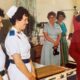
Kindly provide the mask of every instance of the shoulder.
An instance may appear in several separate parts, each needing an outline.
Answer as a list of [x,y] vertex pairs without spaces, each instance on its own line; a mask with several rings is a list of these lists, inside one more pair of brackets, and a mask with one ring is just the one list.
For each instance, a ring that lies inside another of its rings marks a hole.
[[15,31],[14,30],[10,30],[9,32],[9,36],[15,36]]
[[16,34],[14,30],[10,30],[8,33],[6,38],[5,41],[6,43],[6,41],[11,42],[11,41],[16,39],[15,36],[16,38]]
[[53,25],[57,28],[60,28],[60,25],[56,23]]
[[49,23],[45,23],[44,26],[45,27],[49,26]]
[[66,23],[62,22],[63,25],[66,25],[64,24]]
[[44,26],[44,32],[48,30],[49,28],[49,23],[45,23]]
[[65,23],[63,22],[62,21],[62,26],[66,27]]
[[59,24],[56,20],[55,24],[58,24],[59,26]]
[[12,38],[16,37],[16,31],[12,29],[10,29],[7,35],[8,38]]
[[59,26],[60,25],[56,22],[55,21],[55,25]]

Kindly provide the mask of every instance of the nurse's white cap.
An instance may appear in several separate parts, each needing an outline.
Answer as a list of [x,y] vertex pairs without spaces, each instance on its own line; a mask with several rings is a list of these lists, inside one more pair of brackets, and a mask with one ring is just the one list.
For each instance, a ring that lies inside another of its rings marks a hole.
[[7,12],[8,13],[6,13],[9,18],[13,18],[12,17],[16,12],[18,8],[16,6],[12,6]]

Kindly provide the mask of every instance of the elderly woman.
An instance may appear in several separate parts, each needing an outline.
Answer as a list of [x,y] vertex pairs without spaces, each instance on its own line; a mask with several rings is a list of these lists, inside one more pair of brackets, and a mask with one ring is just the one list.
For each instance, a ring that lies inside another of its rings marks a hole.
[[49,12],[47,17],[49,21],[46,25],[45,23],[44,30],[44,35],[45,41],[42,49],[41,60],[41,64],[48,65],[52,64],[56,65],[60,65],[60,46],[59,46],[61,35],[61,31],[62,33],[60,26],[59,25],[55,23],[56,18],[56,14],[55,13],[51,11],[52,12]]
[[12,6],[7,13],[8,17],[9,17],[12,24],[12,26],[10,30],[7,35],[5,42],[5,47],[10,60],[10,64],[8,68],[8,72],[9,74],[10,80],[35,80],[35,72],[34,68],[32,64],[32,62],[30,58],[30,49],[31,47],[29,43],[28,38],[23,32],[23,31],[26,27],[26,26],[28,23],[29,14],[27,10],[25,8],[21,7],[17,8],[16,6]]
[[[8,80],[8,79],[5,69],[5,64],[6,58],[4,53],[2,49],[2,45],[1,45],[3,41],[1,38],[3,35],[1,35],[1,33],[0,34],[0,80]],[[4,13],[2,9],[0,9],[0,30],[1,32],[2,27],[3,27],[2,20],[4,16]]]

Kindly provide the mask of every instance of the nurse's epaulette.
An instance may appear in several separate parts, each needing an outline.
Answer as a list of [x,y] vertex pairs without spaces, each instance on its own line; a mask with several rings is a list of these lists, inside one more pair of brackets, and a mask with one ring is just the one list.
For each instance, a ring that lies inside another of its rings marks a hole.
[[15,31],[14,30],[10,30],[9,34],[10,36],[14,36],[15,35]]

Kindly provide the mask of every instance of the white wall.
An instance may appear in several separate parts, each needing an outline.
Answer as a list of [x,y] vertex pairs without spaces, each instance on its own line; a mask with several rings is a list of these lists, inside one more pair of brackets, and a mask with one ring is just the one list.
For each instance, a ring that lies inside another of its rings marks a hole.
[[4,9],[5,12],[13,5],[15,0],[0,0],[0,8]]
[[[43,22],[48,21],[46,17],[47,17],[47,13],[50,11],[54,11],[57,12],[59,10],[72,9],[74,5],[73,6],[74,0],[36,0],[36,13],[35,14],[37,18],[37,22]],[[65,22],[67,26],[68,32],[68,33],[72,31],[73,31],[72,22],[73,11],[65,11],[66,15],[67,16]],[[11,5],[15,4],[15,1],[17,0],[0,0],[0,8],[4,9],[6,13],[7,9],[8,10]],[[79,4],[80,0],[77,0],[76,4],[79,6],[80,4],[80,2]],[[78,3],[78,1],[79,1],[79,2]]]
[[[36,0],[36,7],[37,15],[36,13],[37,17],[37,21],[39,22],[43,22],[48,21],[47,18],[47,14],[49,11],[53,11],[57,12],[59,10],[72,9],[74,5],[73,4],[73,0]],[[71,30],[72,32],[72,21],[73,11],[64,11],[66,14],[66,18],[65,22],[67,26],[68,32],[68,34]]]

